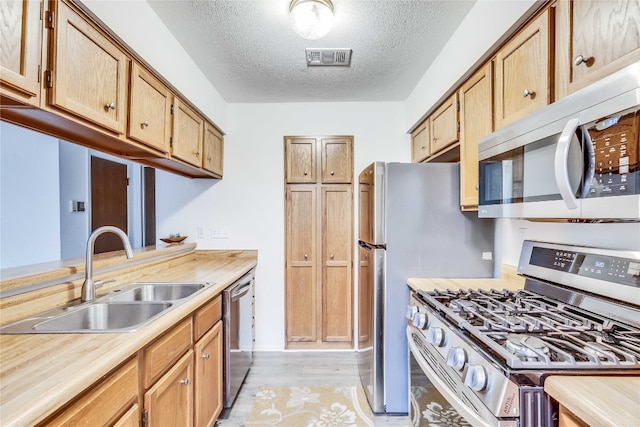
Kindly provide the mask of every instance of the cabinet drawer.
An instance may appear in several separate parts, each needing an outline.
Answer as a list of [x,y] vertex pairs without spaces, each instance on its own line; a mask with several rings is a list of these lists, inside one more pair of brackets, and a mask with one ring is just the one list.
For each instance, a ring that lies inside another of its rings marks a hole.
[[197,310],[194,316],[194,341],[198,341],[222,316],[222,296],[220,294],[201,308]]
[[149,388],[160,376],[190,348],[191,344],[191,319],[190,317],[168,332],[152,344],[143,350],[143,381],[145,389]]
[[82,393],[82,397],[67,407],[60,413],[42,424],[40,426],[64,426],[87,425],[110,425],[119,419],[132,404],[137,401],[138,391],[138,359],[134,357],[123,366],[107,377],[104,381]]

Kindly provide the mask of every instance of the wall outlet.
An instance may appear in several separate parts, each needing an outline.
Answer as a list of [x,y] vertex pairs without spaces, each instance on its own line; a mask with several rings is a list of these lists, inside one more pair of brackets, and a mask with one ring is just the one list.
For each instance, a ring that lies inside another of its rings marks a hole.
[[213,227],[211,230],[211,238],[214,239],[227,239],[228,237],[227,230],[221,227]]
[[205,238],[205,228],[203,225],[199,225],[198,227],[197,225],[197,237],[200,238]]

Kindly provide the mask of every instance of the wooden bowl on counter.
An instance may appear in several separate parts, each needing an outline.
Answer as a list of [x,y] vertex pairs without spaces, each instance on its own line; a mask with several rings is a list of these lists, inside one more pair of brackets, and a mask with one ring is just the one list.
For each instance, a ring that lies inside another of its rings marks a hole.
[[186,236],[179,236],[175,237],[161,238],[160,240],[168,244],[178,244],[185,240],[188,237]]

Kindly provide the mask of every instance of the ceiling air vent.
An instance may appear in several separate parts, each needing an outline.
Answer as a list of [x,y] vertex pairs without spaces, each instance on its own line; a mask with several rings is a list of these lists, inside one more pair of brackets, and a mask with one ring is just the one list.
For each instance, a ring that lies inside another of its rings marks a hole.
[[352,50],[350,49],[331,49],[327,48],[315,49],[307,48],[305,50],[307,65],[310,66],[349,66],[351,58]]

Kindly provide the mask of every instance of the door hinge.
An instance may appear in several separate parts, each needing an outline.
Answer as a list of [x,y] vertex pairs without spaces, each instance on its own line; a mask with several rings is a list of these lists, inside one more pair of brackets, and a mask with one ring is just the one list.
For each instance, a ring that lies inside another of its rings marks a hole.
[[170,138],[170,142],[169,140],[170,144],[169,143],[171,149],[173,146],[173,140],[171,136]]
[[460,102],[456,102],[456,110],[459,111],[460,111]]
[[457,131],[460,131],[461,125],[460,127],[460,123],[458,120],[457,125]]
[[47,11],[45,14],[45,28],[50,29],[54,29],[54,12],[52,11]]
[[52,83],[53,77],[53,72],[50,70],[45,70],[45,76],[46,88],[52,88],[53,86],[53,81]]
[[174,115],[172,114],[174,114],[174,106],[173,104],[171,105],[170,114]]
[[130,184],[130,180],[127,176],[126,181],[126,185],[129,186]]
[[141,425],[144,427],[148,425],[148,412],[145,408],[142,412],[141,417]]
[[40,83],[41,81],[41,77],[42,69],[41,64],[38,64],[38,73],[37,82]]

